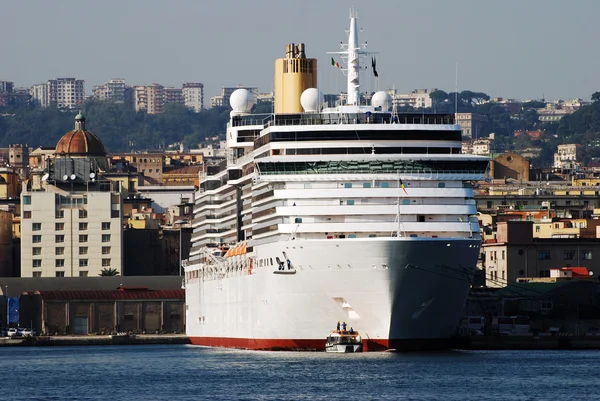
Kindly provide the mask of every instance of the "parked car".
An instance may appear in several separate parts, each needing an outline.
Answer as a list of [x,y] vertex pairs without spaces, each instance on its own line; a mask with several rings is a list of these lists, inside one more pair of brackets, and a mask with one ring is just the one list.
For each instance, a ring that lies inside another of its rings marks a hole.
[[9,328],[7,334],[8,337],[15,337],[19,335],[17,328]]
[[27,328],[18,328],[17,327],[18,335],[25,337],[35,336],[35,332],[31,329]]

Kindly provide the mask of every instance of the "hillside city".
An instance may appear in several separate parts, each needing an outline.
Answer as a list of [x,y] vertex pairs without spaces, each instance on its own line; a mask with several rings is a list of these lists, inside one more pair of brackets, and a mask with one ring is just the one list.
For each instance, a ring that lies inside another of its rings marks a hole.
[[[91,96],[86,95],[84,79],[58,78],[24,89],[9,81],[0,81],[0,272],[0,283],[6,299],[30,290],[32,279],[81,277],[76,283],[37,281],[39,289],[109,289],[116,281],[98,284],[98,279],[117,276],[129,286],[159,286],[153,278],[171,276],[162,288],[178,288],[189,253],[194,223],[194,206],[197,193],[203,191],[200,179],[222,168],[229,156],[224,141],[230,95],[239,87],[225,87],[205,103],[204,84],[190,81],[177,88],[157,84],[132,86],[117,78],[93,87]],[[597,276],[600,272],[600,93],[591,94],[591,100],[518,100],[469,91],[449,93],[436,89],[418,89],[405,94],[389,89],[395,108],[407,112],[442,112],[455,114],[455,121],[463,130],[462,152],[490,157],[486,181],[472,182],[483,240],[478,266],[465,316],[494,316],[525,315],[539,320],[539,330],[557,325],[565,331],[595,332],[595,325],[582,323],[581,319],[600,319],[600,301]],[[255,108],[270,113],[274,95],[248,86],[257,101]],[[138,132],[130,137],[118,123],[128,115],[128,124],[145,124],[143,130],[152,139],[147,143]],[[28,117],[44,115],[54,131],[33,132]],[[325,102],[332,106],[345,101],[343,94],[325,94]],[[173,330],[183,331],[183,323],[178,319]],[[524,287],[539,283],[552,284],[545,287]],[[210,131],[190,126],[211,125]],[[370,94],[364,93],[363,102],[369,102]],[[169,124],[176,119],[188,125]]]

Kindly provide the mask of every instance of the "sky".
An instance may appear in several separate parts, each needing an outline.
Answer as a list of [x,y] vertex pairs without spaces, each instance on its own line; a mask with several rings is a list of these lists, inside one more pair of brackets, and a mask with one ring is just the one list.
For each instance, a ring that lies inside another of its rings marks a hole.
[[600,53],[598,49],[600,0],[417,0],[356,0],[351,3],[339,0],[236,0],[101,0],[0,0],[0,80],[14,81],[16,86],[25,87],[59,77],[75,77],[86,81],[86,92],[91,94],[93,86],[115,78],[124,78],[129,85],[149,85],[153,83],[178,87],[185,82],[204,82],[206,103],[225,86],[253,86],[266,93],[273,90],[274,60],[284,56],[286,43],[305,43],[307,56],[319,60],[319,88],[326,93],[338,93],[346,89],[344,73],[331,66],[328,51],[339,51],[341,42],[347,40],[348,10],[351,5],[359,12],[360,42],[368,42],[368,51],[377,51],[377,80],[366,70],[360,86],[365,92],[395,87],[401,93],[420,88],[436,88],[454,92],[457,69],[459,90],[483,91],[493,97],[524,99],[589,99],[592,93],[599,90]]

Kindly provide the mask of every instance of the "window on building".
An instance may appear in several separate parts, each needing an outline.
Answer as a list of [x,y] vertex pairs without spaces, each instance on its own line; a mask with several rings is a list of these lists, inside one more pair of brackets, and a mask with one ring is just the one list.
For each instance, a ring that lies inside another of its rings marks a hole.
[[29,195],[24,195],[23,198],[23,204],[26,205],[31,205],[31,196]]
[[102,267],[110,267],[111,265],[111,259],[102,259]]
[[591,250],[581,251],[581,259],[584,260],[592,260],[592,252]]
[[543,251],[539,251],[538,256],[539,254],[539,260],[550,260],[550,252],[549,250],[545,250]]
[[79,255],[84,255],[88,254],[88,247],[79,247]]
[[64,235],[55,235],[55,243],[64,243]]
[[55,218],[62,219],[60,218],[64,218],[64,210],[60,209],[62,210],[57,210],[55,214]]
[[37,256],[41,255],[41,247],[33,247],[32,250],[32,254],[33,256]]
[[42,225],[41,223],[32,223],[32,231],[41,231]]
[[102,222],[102,230],[110,230],[110,222]]
[[63,231],[64,229],[64,223],[55,223],[55,230],[58,231]]
[[55,250],[55,255],[64,255],[64,249],[66,248],[62,247],[56,247]]
[[111,248],[112,247],[102,247],[102,254],[105,255],[110,254]]
[[87,218],[88,216],[87,210],[83,209],[79,209],[79,218]]
[[42,237],[41,235],[33,235],[32,238],[32,243],[41,243]]
[[32,212],[30,211],[24,211],[23,214],[23,219],[31,219],[32,215]]
[[32,266],[33,268],[37,268],[41,267],[42,264],[41,263],[42,261],[37,259],[33,259],[35,260],[32,260]]
[[64,265],[65,260],[63,259],[56,259],[55,262],[55,267],[64,267],[65,263]]
[[564,260],[571,260],[575,259],[575,251],[573,250],[566,250],[568,251],[564,251]]
[[102,242],[110,242],[111,236],[110,234],[103,234],[102,237]]
[[87,277],[88,275],[88,271],[80,271],[79,273],[79,277]]
[[88,235],[79,235],[79,241],[80,243],[84,243],[88,242]]
[[88,227],[88,223],[86,222],[80,222],[79,225],[79,230],[82,231],[87,231]]
[[540,226],[536,226],[535,229],[536,232],[540,232],[540,228],[541,230]]
[[42,275],[41,272],[33,272],[33,276],[31,277],[35,278],[39,278],[43,276]]
[[502,250],[502,260],[505,260],[505,250]]
[[80,259],[79,262],[79,267],[87,267],[88,265],[88,259]]
[[65,277],[65,272],[63,271],[58,271],[55,273],[55,277]]

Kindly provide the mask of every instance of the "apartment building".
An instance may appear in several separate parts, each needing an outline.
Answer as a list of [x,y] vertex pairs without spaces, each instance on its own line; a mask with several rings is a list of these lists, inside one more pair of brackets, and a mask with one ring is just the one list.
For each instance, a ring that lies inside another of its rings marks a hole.
[[163,89],[163,104],[184,104],[184,99],[183,92],[181,88],[167,87]]
[[164,86],[155,83],[150,86],[146,86],[147,104],[147,114],[159,114],[164,112]]
[[143,111],[147,111],[148,107],[148,100],[147,91],[145,86],[134,86],[133,91],[134,101],[133,101],[136,112]]
[[49,106],[48,85],[46,84],[37,84],[30,87],[29,93],[33,101],[40,107],[44,108]]
[[204,85],[201,83],[184,83],[182,89],[185,107],[186,106],[191,109],[195,112],[199,112],[204,109]]
[[93,90],[94,98],[101,100],[107,100],[112,101],[116,103],[124,103],[125,100],[126,86],[125,80],[120,78],[115,78],[110,80],[104,84],[94,86]]
[[577,144],[562,144],[557,146],[557,151],[554,155],[554,168],[574,168],[580,160],[580,155],[581,145]]
[[78,108],[85,98],[84,80],[79,80],[75,78],[58,78],[53,80],[49,80],[47,83],[47,88],[48,104],[54,104],[59,108],[75,109]]

